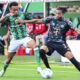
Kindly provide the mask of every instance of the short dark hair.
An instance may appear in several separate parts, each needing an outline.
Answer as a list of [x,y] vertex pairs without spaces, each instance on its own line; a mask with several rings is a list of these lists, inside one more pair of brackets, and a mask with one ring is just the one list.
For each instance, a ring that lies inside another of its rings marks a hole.
[[18,6],[18,3],[16,2],[11,2],[9,5],[10,9],[12,6]]
[[56,9],[62,11],[62,13],[66,13],[67,12],[67,8],[65,7],[59,7]]

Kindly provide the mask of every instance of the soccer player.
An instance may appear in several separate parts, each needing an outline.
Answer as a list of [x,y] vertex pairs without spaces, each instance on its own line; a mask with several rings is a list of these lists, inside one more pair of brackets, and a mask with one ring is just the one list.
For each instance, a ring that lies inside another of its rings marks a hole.
[[[5,49],[3,48],[7,48],[8,40],[10,33],[8,30],[7,34],[2,37],[0,35],[0,47],[2,47],[2,50],[1,51]],[[5,53],[4,51],[3,55]]]
[[[34,24],[33,28],[34,26],[33,31],[34,36],[35,35],[36,40],[36,44],[38,47],[37,49],[36,47],[35,54],[34,52],[36,59],[36,61],[38,65],[37,72],[41,73],[40,72],[41,68],[41,63],[40,59],[41,61],[39,51],[40,50],[40,46],[44,45],[45,41],[45,35],[44,35],[48,30],[48,28],[46,24],[42,23],[38,24]],[[40,19],[42,17],[38,16],[37,19]]]
[[[43,22],[47,24],[48,22],[50,24],[50,28],[48,34],[48,38],[45,44],[45,45],[42,46],[40,50],[40,56],[44,63],[46,67],[46,68],[51,69],[50,64],[49,66],[48,60],[46,56],[47,53],[48,56],[52,56],[51,55],[54,51],[55,50],[61,55],[67,58],[80,72],[80,63],[76,60],[71,51],[66,42],[66,33],[69,29],[74,28],[71,21],[67,20],[64,18],[64,13],[68,10],[64,9],[66,8],[60,7],[56,9],[55,13],[55,17],[47,17],[43,19],[38,19],[28,20],[30,21],[26,20],[22,21],[23,20],[17,20],[17,22],[26,23],[32,23],[30,22],[38,23],[42,23]],[[78,30],[76,29],[75,29],[76,31]]]
[[[43,34],[47,33],[48,29],[49,28],[45,26],[47,25],[43,24],[45,23],[35,24],[30,23],[28,24],[27,25],[29,29],[29,31],[28,29],[30,36],[31,34],[31,38],[32,36],[36,42],[37,47],[34,49],[34,53],[36,60],[37,66],[38,64],[37,71],[38,72],[40,72],[41,68],[41,63],[39,51],[41,45],[43,45],[45,41],[44,40],[45,35]],[[40,15],[39,17],[38,15],[36,19],[41,19]]]
[[0,56],[1,54],[4,55],[4,51],[5,41],[1,35],[0,38]]
[[19,7],[17,2],[11,2],[9,6],[10,13],[6,15],[1,18],[0,17],[0,22],[2,22],[6,21],[10,27],[10,31],[12,36],[12,38],[10,42],[8,53],[6,61],[5,61],[3,69],[0,71],[0,76],[3,76],[7,69],[12,59],[16,53],[19,47],[22,46],[26,47],[33,48],[36,46],[35,43],[35,42],[32,38],[31,39],[27,33],[26,29],[26,25],[25,24],[21,24],[16,22],[16,19],[20,19],[24,20],[25,19],[25,15],[20,13],[19,15]]

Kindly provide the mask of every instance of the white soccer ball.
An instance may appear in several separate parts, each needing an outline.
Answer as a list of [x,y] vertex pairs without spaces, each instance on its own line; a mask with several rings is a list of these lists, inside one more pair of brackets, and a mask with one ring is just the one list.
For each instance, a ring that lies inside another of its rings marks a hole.
[[53,73],[51,69],[46,68],[46,69],[43,70],[41,74],[42,77],[47,79],[52,77]]

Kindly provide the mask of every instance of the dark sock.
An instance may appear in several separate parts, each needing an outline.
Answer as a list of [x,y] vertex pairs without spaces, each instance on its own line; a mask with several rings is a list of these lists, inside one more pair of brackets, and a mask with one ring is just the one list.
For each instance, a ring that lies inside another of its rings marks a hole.
[[80,71],[80,64],[74,57],[70,59],[70,60],[75,67]]
[[48,60],[45,54],[46,54],[44,50],[42,48],[40,51],[40,56],[44,63],[46,67],[51,69],[49,65]]
[[7,67],[8,69],[9,63],[5,62],[4,65],[4,69],[3,67],[4,71],[6,71]]

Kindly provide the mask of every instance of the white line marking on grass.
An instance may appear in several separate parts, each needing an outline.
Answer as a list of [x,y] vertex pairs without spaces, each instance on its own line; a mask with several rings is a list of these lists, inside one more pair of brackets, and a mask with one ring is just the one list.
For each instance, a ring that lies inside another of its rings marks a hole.
[[30,70],[37,70],[35,69],[28,69],[16,68],[10,68],[8,69],[15,70],[27,70],[25,71]]
[[[36,69],[26,69],[18,68],[20,69],[16,68],[9,68],[7,69],[12,70],[23,71],[21,70],[26,71],[36,71]],[[66,72],[71,73],[80,73],[80,72],[76,71],[75,72],[73,71],[64,71],[60,70],[62,71],[52,71],[55,72],[64,73],[68,73]]]

